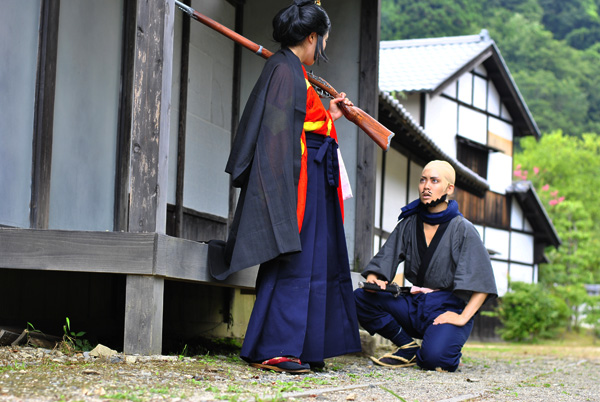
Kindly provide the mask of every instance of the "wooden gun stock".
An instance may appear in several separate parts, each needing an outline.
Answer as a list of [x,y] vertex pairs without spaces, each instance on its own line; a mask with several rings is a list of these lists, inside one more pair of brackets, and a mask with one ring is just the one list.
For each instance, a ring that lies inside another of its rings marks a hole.
[[[394,133],[389,130],[375,119],[360,108],[354,106],[350,107],[340,102],[338,104],[342,112],[347,119],[358,126],[379,146],[385,151],[388,150]],[[174,0],[178,7],[185,12],[192,18],[229,38],[267,60],[273,53],[232,30],[202,14],[177,0]],[[321,90],[317,92],[321,94],[324,92],[335,98],[341,96],[331,85],[321,78],[312,74],[308,74],[309,82],[315,87]]]

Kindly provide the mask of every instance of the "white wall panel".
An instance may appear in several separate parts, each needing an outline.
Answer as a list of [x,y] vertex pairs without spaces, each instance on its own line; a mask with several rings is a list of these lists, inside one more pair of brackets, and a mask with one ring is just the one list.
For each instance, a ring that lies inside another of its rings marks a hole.
[[496,284],[499,297],[502,297],[508,290],[508,270],[509,264],[505,262],[497,261],[491,261],[494,274]]
[[459,100],[468,104],[472,104],[473,96],[473,84],[472,82],[473,76],[471,73],[467,73],[463,75],[458,79],[458,98]]
[[386,167],[384,183],[383,223],[383,230],[390,232],[395,228],[402,207],[406,205],[407,193],[407,177],[408,159],[397,151],[391,148],[387,153],[386,158]]
[[456,91],[457,89],[457,82],[455,81],[451,83],[441,92],[444,94],[454,99],[456,99],[457,95]]
[[488,131],[496,135],[508,140],[513,141],[513,125],[506,122],[493,117],[489,117],[488,127]]
[[188,116],[187,123],[186,148],[184,190],[184,206],[200,212],[204,212],[223,217],[228,217],[229,197],[229,176],[223,171],[230,146],[229,131],[221,128],[194,116]]
[[382,171],[383,167],[382,168],[383,150],[377,146],[376,153],[376,167],[375,190],[375,214],[374,227],[380,228],[381,206]]
[[2,2],[2,12],[0,12],[0,83],[0,194],[4,195],[0,204],[0,224],[18,227],[29,227],[29,206],[31,198],[31,183],[32,149],[37,57],[40,7],[40,0],[30,1],[11,0]]
[[500,152],[493,152],[489,154],[488,165],[488,177],[487,179],[490,185],[490,190],[501,194],[505,194],[506,190],[512,183],[512,157]]
[[[49,222],[51,229],[94,230],[113,230],[118,114],[121,74],[122,23],[123,1],[100,2],[91,0],[62,0],[60,8],[53,135]],[[83,16],[94,16],[91,21]]]
[[518,230],[523,230],[524,215],[521,207],[514,196],[511,199],[511,228]]
[[428,136],[445,152],[449,155],[455,157],[456,155],[456,143],[455,138],[457,131],[457,103],[449,99],[438,96],[431,98],[427,95],[426,115],[425,130]]
[[474,71],[479,74],[487,77],[487,71],[483,64],[479,64],[479,65],[475,67]]
[[512,118],[505,105],[503,104],[502,103],[500,116],[504,119],[510,121],[512,121]]
[[473,106],[485,111],[487,102],[487,80],[478,76],[474,76],[473,89]]
[[[483,242],[485,239],[485,230],[483,226],[481,225],[475,225],[475,224],[473,225]],[[460,204],[459,207],[460,209]]]
[[499,253],[492,256],[496,259],[508,260],[509,256],[510,239],[510,235],[509,231],[487,227],[485,229],[484,244],[487,249]]
[[511,263],[509,270],[509,274],[510,282],[520,282],[529,283],[529,284],[533,283],[533,267],[530,265],[526,265]]
[[[190,29],[189,70],[186,139],[186,150],[184,184],[184,207],[222,217],[228,217],[229,195],[229,177],[224,171],[230,148],[232,95],[233,87],[233,61],[234,43],[227,38],[202,24],[192,22]],[[235,8],[230,3],[219,0],[193,1],[192,6],[200,12],[230,28],[234,28]]]
[[410,171],[408,187],[408,203],[419,198],[419,189],[418,187],[423,167],[411,161],[410,166]]
[[488,112],[494,115],[500,116],[501,110],[501,103],[500,96],[497,90],[491,82],[488,89],[488,95],[487,108]]
[[400,99],[399,101],[403,106],[409,113],[418,124],[420,124],[421,114],[421,93],[414,93],[409,95],[404,99]]
[[528,264],[533,264],[534,240],[533,235],[525,234],[523,233],[511,232],[511,242],[510,259],[513,261],[520,262]]
[[463,106],[459,106],[458,121],[458,134],[481,144],[487,144],[487,118],[485,114]]

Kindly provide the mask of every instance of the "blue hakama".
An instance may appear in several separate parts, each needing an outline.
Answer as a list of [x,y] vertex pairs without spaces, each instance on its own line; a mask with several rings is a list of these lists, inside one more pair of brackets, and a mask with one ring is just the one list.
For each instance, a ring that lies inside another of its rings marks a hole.
[[243,359],[250,362],[261,361],[280,356],[291,356],[299,358],[303,362],[321,362],[326,358],[360,351],[361,347],[342,218],[336,184],[331,183],[331,177],[337,175],[337,144],[321,135],[307,133],[307,183],[306,207],[300,236],[302,247],[302,252],[281,256],[260,265],[256,285],[256,302],[250,319],[241,353]]

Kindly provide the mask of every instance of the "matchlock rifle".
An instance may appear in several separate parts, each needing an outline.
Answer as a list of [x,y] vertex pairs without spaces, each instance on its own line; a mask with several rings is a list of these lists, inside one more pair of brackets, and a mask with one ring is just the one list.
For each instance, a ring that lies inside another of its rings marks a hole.
[[[341,102],[337,105],[347,119],[358,126],[379,146],[385,151],[389,149],[393,133],[371,116],[361,109],[355,106],[349,106]],[[202,14],[178,0],[175,0],[176,5],[193,19],[207,26],[266,59],[270,57],[273,53],[232,30]],[[307,73],[309,81],[321,97],[336,98],[341,95],[325,80],[311,73]]]

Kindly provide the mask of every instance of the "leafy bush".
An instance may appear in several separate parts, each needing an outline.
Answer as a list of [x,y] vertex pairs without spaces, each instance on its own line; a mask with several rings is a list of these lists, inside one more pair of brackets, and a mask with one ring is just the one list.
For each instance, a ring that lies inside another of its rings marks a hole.
[[551,338],[566,327],[570,313],[565,302],[552,294],[539,284],[528,284],[520,282],[511,282],[512,291],[503,296],[499,303],[498,314],[503,326],[499,331],[502,339],[509,341],[534,341],[538,339]]
[[595,338],[600,338],[600,296],[594,296],[590,297],[585,309],[584,313],[585,315],[584,322],[590,326],[594,334]]

